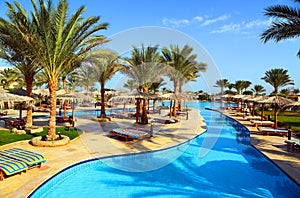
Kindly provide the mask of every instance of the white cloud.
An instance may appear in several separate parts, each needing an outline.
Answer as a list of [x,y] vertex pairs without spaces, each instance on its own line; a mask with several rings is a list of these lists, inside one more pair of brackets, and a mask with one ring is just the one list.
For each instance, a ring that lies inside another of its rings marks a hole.
[[226,20],[226,19],[230,18],[230,15],[223,15],[216,18],[210,19],[205,20],[203,24],[201,25],[203,26],[207,26],[217,22]]
[[184,27],[190,24],[191,22],[191,21],[187,19],[183,19],[179,20],[171,19],[164,18],[162,21],[163,25],[173,27],[171,28]]
[[246,33],[256,28],[262,27],[266,27],[270,25],[271,24],[271,20],[262,20],[259,19],[251,21],[247,22],[244,22],[244,21],[240,23],[233,23],[221,26],[219,29],[211,31],[211,33],[217,33],[234,32],[239,32]]
[[174,28],[185,27],[190,25],[199,24],[202,26],[207,26],[220,21],[223,21],[229,18],[231,16],[227,15],[223,15],[216,18],[210,18],[206,15],[202,16],[196,16],[190,19],[172,19],[164,18],[162,21],[163,25]]

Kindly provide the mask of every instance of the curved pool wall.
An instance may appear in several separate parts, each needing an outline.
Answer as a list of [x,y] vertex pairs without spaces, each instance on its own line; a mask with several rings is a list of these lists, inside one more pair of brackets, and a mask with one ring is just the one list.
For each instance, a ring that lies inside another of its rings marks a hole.
[[[51,178],[30,195],[30,197],[299,197],[300,193],[300,187],[276,166],[276,165],[266,158],[250,144],[249,139],[250,133],[244,126],[237,122],[216,112],[204,110],[200,107],[202,116],[207,122],[208,127],[207,132],[188,142],[179,146],[161,151],[127,156],[119,156],[87,161],[67,168]],[[174,153],[180,153],[180,156],[170,163],[160,168],[150,171],[143,172],[133,171],[125,171],[118,167],[124,167],[135,167],[154,164],[162,161],[167,161],[173,158]],[[141,159],[147,159],[146,162],[141,163]],[[203,151],[209,151],[202,156]],[[116,165],[120,166],[115,168],[112,164]]]

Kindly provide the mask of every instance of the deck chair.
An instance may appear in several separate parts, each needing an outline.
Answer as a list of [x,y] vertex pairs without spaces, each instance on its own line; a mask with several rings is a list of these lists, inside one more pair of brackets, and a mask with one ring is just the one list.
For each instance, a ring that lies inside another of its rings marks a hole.
[[138,130],[127,128],[116,128],[109,132],[109,133],[111,136],[115,136],[125,138],[126,142],[128,140],[141,139],[141,138],[149,136],[149,134],[144,130]]
[[28,168],[36,167],[40,168],[42,163],[46,161],[45,157],[42,155],[31,151],[25,150],[18,148],[12,148],[2,151],[0,151],[0,155],[4,156],[20,161],[24,163],[28,166]]
[[7,176],[12,175],[18,173],[27,172],[25,171],[29,168],[28,167],[24,162],[16,160],[12,158],[2,155],[0,155],[0,181],[4,180],[4,177]]
[[279,128],[275,129],[270,127],[257,127],[259,132],[260,132],[267,135],[273,134],[274,135],[279,134],[277,135],[286,136],[288,135],[288,129],[284,128]]

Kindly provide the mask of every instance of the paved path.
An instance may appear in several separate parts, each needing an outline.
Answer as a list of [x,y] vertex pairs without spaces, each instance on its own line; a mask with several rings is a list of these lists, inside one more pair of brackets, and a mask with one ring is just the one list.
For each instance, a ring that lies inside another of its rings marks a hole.
[[48,148],[44,147],[34,147],[29,144],[29,141],[24,141],[2,146],[0,148],[2,150],[13,147],[21,148],[33,151],[42,154],[46,157],[47,161],[43,164],[41,169],[36,168],[29,170],[25,173],[9,177],[0,182],[0,197],[26,197],[38,186],[47,179],[58,172],[67,167],[78,162],[99,157],[110,156],[128,153],[145,152],[152,150],[157,150],[170,147],[187,141],[206,131],[206,126],[198,110],[193,109],[189,114],[189,118],[187,121],[184,116],[179,123],[166,125],[156,124],[154,126],[154,137],[135,141],[124,142],[111,138],[107,137],[108,132],[114,128],[119,127],[134,126],[134,120],[117,119],[113,122],[107,123],[100,123],[92,121],[90,118],[77,118],[76,126],[84,131],[85,133],[75,140],[65,146]]

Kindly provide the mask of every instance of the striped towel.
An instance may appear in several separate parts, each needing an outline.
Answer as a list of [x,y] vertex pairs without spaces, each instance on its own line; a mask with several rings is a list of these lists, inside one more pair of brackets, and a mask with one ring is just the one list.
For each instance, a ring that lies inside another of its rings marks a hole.
[[0,155],[6,156],[17,160],[25,163],[29,166],[33,166],[41,163],[46,161],[45,157],[43,155],[26,150],[25,150],[18,148],[12,148],[2,151],[0,151]]
[[7,175],[9,175],[17,173],[28,169],[28,167],[24,162],[16,160],[13,159],[2,155],[0,155],[0,170],[4,170],[2,171]]

